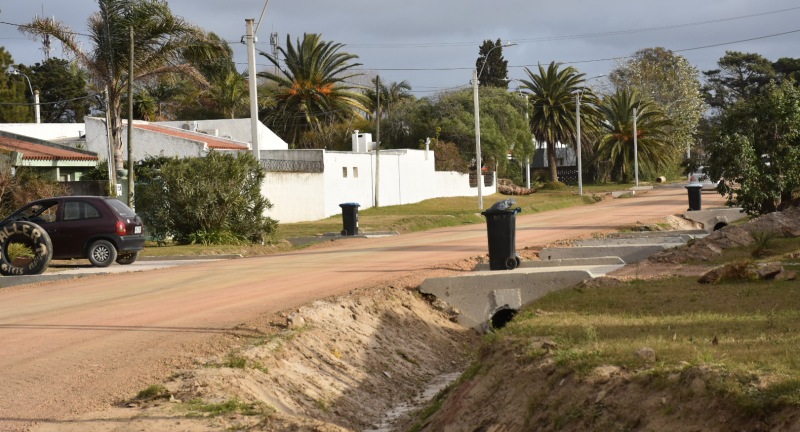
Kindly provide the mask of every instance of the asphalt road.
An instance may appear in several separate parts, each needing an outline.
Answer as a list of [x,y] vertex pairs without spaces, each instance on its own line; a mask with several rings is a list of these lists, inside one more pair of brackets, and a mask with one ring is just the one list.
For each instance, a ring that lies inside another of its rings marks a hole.
[[[0,289],[0,430],[24,430],[35,423],[55,423],[87,412],[99,410],[169,376],[177,366],[191,361],[196,353],[214,348],[206,345],[217,334],[253,334],[243,324],[260,316],[297,307],[311,301],[359,288],[412,280],[436,274],[453,262],[488,252],[485,225],[477,224],[390,237],[336,241],[322,247],[261,257],[194,263],[145,271],[99,275],[4,288]],[[684,188],[666,188],[638,194],[635,198],[607,200],[594,205],[535,214],[518,214],[516,240],[518,250],[640,222],[655,222],[687,210],[687,196]],[[723,199],[716,195],[703,194],[704,208],[722,205]]]

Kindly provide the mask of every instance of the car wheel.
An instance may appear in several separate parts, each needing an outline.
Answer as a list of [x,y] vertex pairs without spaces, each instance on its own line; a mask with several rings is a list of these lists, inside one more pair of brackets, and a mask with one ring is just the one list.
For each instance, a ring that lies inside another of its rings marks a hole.
[[117,259],[117,252],[113,244],[106,240],[98,240],[91,244],[87,252],[87,257],[93,266],[100,267],[107,267]]
[[50,237],[44,229],[34,223],[26,221],[14,221],[0,228],[0,274],[5,276],[14,275],[34,275],[43,273],[47,268],[52,258],[52,243]]
[[118,255],[116,262],[121,265],[128,265],[134,263],[137,259],[139,254],[138,250],[137,252],[134,252],[122,254]]

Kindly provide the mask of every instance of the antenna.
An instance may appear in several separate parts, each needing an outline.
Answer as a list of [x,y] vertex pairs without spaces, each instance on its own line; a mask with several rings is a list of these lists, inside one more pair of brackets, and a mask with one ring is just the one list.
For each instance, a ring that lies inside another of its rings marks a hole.
[[[278,61],[278,33],[273,31],[270,35],[270,43],[272,50],[272,54],[276,61]],[[278,68],[276,64],[275,68],[275,72],[276,76],[278,72]]]

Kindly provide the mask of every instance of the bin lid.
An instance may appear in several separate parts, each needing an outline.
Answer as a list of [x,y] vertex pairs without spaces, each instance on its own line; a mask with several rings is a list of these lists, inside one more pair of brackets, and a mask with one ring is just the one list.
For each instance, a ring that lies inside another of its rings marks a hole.
[[352,202],[348,203],[342,203],[338,205],[343,208],[346,207],[360,207],[360,205],[359,203]]
[[517,213],[521,211],[521,208],[512,209],[511,207],[516,204],[516,201],[510,198],[503,200],[499,201],[494,204],[488,209],[481,213],[482,215],[493,214],[513,213]]
[[686,185],[685,188],[702,188],[702,183],[698,182],[693,182]]

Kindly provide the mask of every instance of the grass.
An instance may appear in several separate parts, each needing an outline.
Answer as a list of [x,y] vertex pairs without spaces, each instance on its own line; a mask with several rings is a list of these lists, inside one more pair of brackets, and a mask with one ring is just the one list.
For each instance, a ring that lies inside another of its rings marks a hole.
[[201,399],[194,399],[178,407],[189,412],[188,416],[218,416],[236,413],[248,416],[267,415],[274,413],[274,408],[262,403],[250,403],[241,401],[237,399],[232,399],[219,403],[209,403],[205,402]]
[[[632,370],[671,373],[687,367],[704,366],[722,372],[713,386],[722,394],[738,401],[743,408],[757,410],[788,404],[800,406],[800,285],[795,282],[757,281],[725,282],[711,286],[698,284],[695,278],[671,278],[654,281],[634,281],[611,287],[596,288],[582,286],[550,294],[521,311],[514,320],[498,333],[503,341],[522,344],[523,350],[533,357],[545,355],[541,351],[525,349],[524,343],[532,337],[546,337],[558,343],[553,357],[558,364],[584,375],[600,365],[616,365]],[[636,349],[650,347],[656,352],[656,363],[650,364],[636,355]],[[772,383],[762,391],[752,391],[759,382]]]

